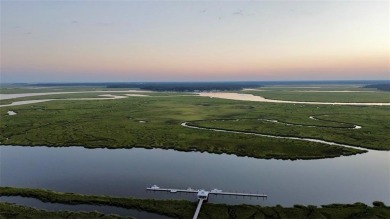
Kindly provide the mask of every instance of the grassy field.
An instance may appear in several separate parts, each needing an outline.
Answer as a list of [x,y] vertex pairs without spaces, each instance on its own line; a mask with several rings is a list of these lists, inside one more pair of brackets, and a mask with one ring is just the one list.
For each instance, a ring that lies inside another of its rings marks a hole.
[[258,88],[258,89],[263,90],[269,90],[290,91],[300,91],[305,90],[305,91],[309,90],[318,91],[379,91],[375,88],[364,88],[365,84],[358,84],[342,85],[338,84],[332,85],[327,85],[313,84],[311,85],[270,85]]
[[[349,204],[335,204],[320,206],[322,207],[297,205],[287,208],[280,206],[270,207],[266,207],[250,205],[230,205],[206,203],[201,210],[199,218],[262,218],[360,218],[390,218],[390,208],[381,202],[374,202],[374,208],[361,203]],[[45,202],[59,203],[76,205],[79,204],[92,204],[113,206],[146,211],[168,216],[175,218],[191,218],[195,210],[197,203],[188,201],[139,199],[129,198],[122,198],[103,196],[84,195],[71,193],[63,193],[40,189],[15,188],[7,187],[0,187],[0,196],[18,196],[35,198]],[[68,214],[72,218],[84,218],[100,216],[104,218],[116,218],[113,216],[104,216],[96,212],[84,213],[56,212],[49,212],[0,202],[0,217],[9,218],[60,218]]]
[[[97,147],[120,148],[145,147],[171,148],[184,151],[206,151],[214,153],[225,153],[262,158],[299,159],[312,159],[355,154],[363,151],[302,141],[251,136],[238,134],[189,129],[179,125],[186,121],[196,126],[283,136],[314,138],[373,149],[390,150],[390,138],[387,134],[390,130],[390,107],[348,106],[282,104],[262,103],[214,99],[192,96],[182,96],[190,93],[160,92],[144,93],[151,97],[130,97],[118,100],[79,100],[55,101],[31,105],[6,107],[1,108],[0,143],[10,145],[82,146],[93,148]],[[107,91],[103,93],[90,93],[60,94],[17,98],[9,100],[3,100],[1,104],[8,104],[15,101],[38,99],[97,98],[101,94],[124,95]],[[354,95],[364,100],[366,94],[375,95],[381,92],[369,93],[298,93],[306,95],[323,94],[330,96],[334,95],[345,99],[345,95]],[[287,88],[272,88],[274,91],[244,91],[260,93],[269,92],[276,94],[283,92],[295,95],[294,98],[302,98],[294,92],[283,91]],[[87,88],[70,88],[62,91],[79,91]],[[7,116],[8,109],[18,113],[14,116]],[[277,120],[283,123],[272,123],[263,119]],[[362,126],[362,129],[351,129],[354,125]],[[316,116],[317,120],[310,119],[309,116]],[[291,88],[295,89],[309,89],[307,88]]]
[[[42,219],[46,218],[49,219],[61,219],[65,218],[70,219],[89,219],[93,218],[110,219],[119,219],[126,218],[114,215],[106,215],[102,213],[96,212],[80,212],[64,211],[52,212],[45,210],[38,209],[24,206],[12,204],[13,203],[0,202],[0,219],[6,219],[10,218],[15,219],[34,219],[38,218]],[[126,217],[130,219],[132,217]]]
[[[307,116],[324,114],[330,112],[339,115],[339,120],[346,122],[350,119],[358,118],[356,122],[365,128],[359,130],[337,129],[324,129],[310,128],[319,135],[327,131],[329,136],[334,133],[347,136],[343,142],[379,149],[390,149],[389,144],[382,144],[390,139],[385,135],[388,128],[384,121],[389,121],[389,111],[384,107],[320,106],[322,107],[285,104],[277,104],[235,101],[200,97],[179,96],[175,97],[130,97],[125,99],[111,100],[77,101],[55,101],[29,105],[0,108],[1,121],[0,128],[0,144],[8,145],[84,146],[90,148],[103,147],[114,148],[151,147],[168,148],[185,151],[207,151],[213,153],[226,153],[261,158],[298,159],[311,159],[349,155],[363,152],[358,150],[288,139],[276,139],[229,133],[218,133],[205,130],[196,130],[183,127],[179,124],[186,121],[243,118],[264,118],[308,124],[320,124],[325,125],[329,122],[309,120]],[[358,131],[360,136],[365,136],[359,140],[350,141],[355,135]],[[13,110],[18,114],[14,116],[7,116],[7,110]],[[289,135],[295,135],[294,128],[289,127],[290,131]],[[277,133],[279,128],[275,127],[272,133]]]
[[[267,89],[266,88],[262,91],[255,91],[251,90],[241,91],[241,93],[253,94],[254,95],[261,96],[268,99],[283,100],[294,101],[317,102],[356,102],[360,103],[371,102],[390,102],[390,92],[384,92],[380,91],[374,92],[314,92],[320,89],[297,89],[287,90],[283,88],[279,88]],[[310,91],[312,92],[305,92]]]
[[[280,115],[270,114],[257,116],[249,113],[246,115],[254,117],[240,118],[238,121],[229,119],[212,120],[194,121],[189,124],[201,127],[240,131],[245,131],[264,134],[284,136],[297,136],[301,137],[321,139],[334,142],[364,147],[374,149],[389,150],[390,138],[388,134],[390,129],[390,124],[383,121],[390,121],[389,111],[385,108],[381,109],[377,107],[375,111],[372,107],[361,107],[354,111],[347,108],[342,107],[337,110],[330,110],[334,107],[322,106],[325,110],[329,109],[333,114],[312,114],[317,120],[310,119],[307,115],[310,115],[311,111],[310,107],[302,107],[301,110]],[[275,120],[289,124],[289,125],[262,120],[262,119]],[[360,129],[353,129],[355,124],[363,127]],[[289,116],[293,113],[293,117]]]

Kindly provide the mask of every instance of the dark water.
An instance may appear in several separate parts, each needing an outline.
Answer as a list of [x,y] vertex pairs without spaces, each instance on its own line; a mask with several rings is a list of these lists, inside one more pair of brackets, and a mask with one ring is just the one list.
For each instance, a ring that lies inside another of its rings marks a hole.
[[50,148],[41,147],[0,146],[0,186],[10,186],[34,188],[44,188],[64,192],[70,192],[86,194],[97,194],[116,196],[133,196],[143,198],[160,198],[185,199],[196,201],[196,196],[189,194],[174,194],[147,192],[146,187],[156,184],[161,187],[176,188],[212,189],[217,188],[225,191],[240,192],[263,192],[269,195],[268,200],[243,198],[210,196],[210,202],[234,204],[247,203],[265,205],[276,205],[291,206],[295,204],[310,204],[317,205],[335,203],[350,203],[361,202],[369,204],[378,199],[390,205],[390,152],[380,151],[372,151],[359,155],[329,159],[288,161],[280,160],[268,160],[194,152],[181,152],[157,149],[150,150],[144,149],[87,149],[79,147]]
[[106,214],[114,214],[127,217],[130,216],[134,218],[141,219],[157,219],[164,218],[168,219],[168,217],[161,215],[131,209],[127,209],[118,207],[107,206],[89,205],[85,204],[75,205],[71,205],[55,203],[45,203],[39,200],[33,198],[17,197],[0,197],[0,201],[12,203],[36,208],[41,209],[45,209],[51,211],[82,211],[86,212],[97,211]]

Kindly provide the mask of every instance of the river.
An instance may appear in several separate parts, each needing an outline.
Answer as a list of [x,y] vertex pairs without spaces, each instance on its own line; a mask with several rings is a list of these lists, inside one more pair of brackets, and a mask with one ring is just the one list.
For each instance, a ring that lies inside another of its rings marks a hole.
[[243,203],[273,206],[279,204],[286,206],[291,206],[295,204],[306,204],[318,205],[334,203],[350,203],[361,202],[369,204],[376,200],[384,201],[387,205],[390,204],[390,151],[370,151],[364,154],[327,159],[313,160],[292,160],[258,159],[224,154],[220,155],[200,152],[180,152],[172,150],[134,148],[130,149],[88,149],[81,147],[40,147],[0,146],[0,186],[9,186],[33,188],[43,188],[63,192],[70,192],[86,194],[121,196],[132,196],[141,198],[180,199],[186,199],[196,201],[196,196],[189,194],[175,194],[147,192],[146,187],[156,184],[161,187],[176,188],[212,189],[217,188],[225,191],[240,192],[259,192],[268,194],[268,200],[230,197],[219,197],[211,196],[209,201],[215,203],[239,204]]

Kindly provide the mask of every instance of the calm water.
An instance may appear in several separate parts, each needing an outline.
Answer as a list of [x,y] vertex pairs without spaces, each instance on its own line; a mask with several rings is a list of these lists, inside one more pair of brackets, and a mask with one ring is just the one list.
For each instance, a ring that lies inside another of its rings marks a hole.
[[282,160],[268,160],[194,152],[179,152],[172,150],[148,149],[87,149],[79,147],[49,148],[40,147],[0,146],[0,186],[9,186],[52,189],[57,191],[90,194],[100,194],[116,196],[133,196],[143,198],[167,198],[196,200],[196,196],[189,194],[171,194],[147,192],[146,187],[156,184],[161,187],[180,188],[211,189],[216,188],[228,191],[255,192],[264,192],[270,196],[266,201],[255,199],[211,196],[209,202],[234,204],[243,203],[292,206],[294,204],[312,204],[317,205],[333,203],[346,203],[363,202],[369,204],[376,200],[380,200],[390,205],[390,152],[374,151],[359,155],[329,159],[288,161]]

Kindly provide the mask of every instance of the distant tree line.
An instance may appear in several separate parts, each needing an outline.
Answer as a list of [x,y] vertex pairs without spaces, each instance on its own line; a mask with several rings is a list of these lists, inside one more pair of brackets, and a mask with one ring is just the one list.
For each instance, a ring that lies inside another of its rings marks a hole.
[[127,82],[123,83],[119,82],[109,82],[107,83],[47,83],[33,84],[36,86],[43,86],[47,87],[60,86],[93,86],[111,88],[136,88],[145,90],[160,91],[192,92],[197,91],[221,91],[240,90],[244,88],[254,88],[263,86],[260,82],[147,82],[143,83],[139,82]]
[[[167,82],[165,83],[152,83],[136,84],[136,88],[147,90],[158,91],[170,91],[183,92],[188,91],[186,92],[203,91],[214,91],[212,90],[219,91],[240,90],[244,88],[254,88],[263,86],[257,82]],[[107,88],[134,88],[134,84],[112,84],[107,86]]]
[[85,83],[87,82],[71,83],[44,83],[30,84],[26,83],[12,84],[11,85],[27,86],[62,87],[96,87],[119,88],[133,88],[157,91],[210,91],[214,90],[221,91],[239,90],[243,88],[251,88],[280,85],[285,86],[296,86],[329,85],[366,85],[365,88],[376,88],[385,91],[390,91],[390,85],[389,80],[349,80],[341,81],[331,80],[329,81],[247,81],[233,82],[235,81],[219,82],[93,82]]
[[390,91],[390,83],[388,84],[375,84],[364,86],[364,88],[375,88],[379,90],[386,91]]

